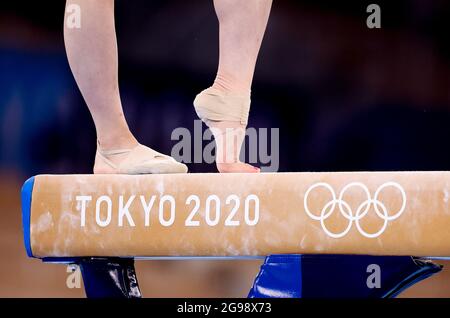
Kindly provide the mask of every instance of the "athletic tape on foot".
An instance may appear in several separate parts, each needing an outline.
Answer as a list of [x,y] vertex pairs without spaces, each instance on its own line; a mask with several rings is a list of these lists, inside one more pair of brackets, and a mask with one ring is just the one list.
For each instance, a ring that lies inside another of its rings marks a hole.
[[204,122],[209,120],[214,121],[232,121],[239,122],[244,125],[247,125],[250,107],[250,96],[243,96],[227,94],[213,88],[208,88],[197,95],[194,101],[194,106],[197,114]]

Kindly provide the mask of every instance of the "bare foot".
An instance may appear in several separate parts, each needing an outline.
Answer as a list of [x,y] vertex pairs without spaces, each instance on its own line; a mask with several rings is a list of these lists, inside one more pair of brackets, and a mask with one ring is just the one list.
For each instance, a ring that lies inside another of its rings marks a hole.
[[245,126],[238,122],[226,121],[206,121],[206,122],[214,136],[216,144],[216,164],[217,168],[220,173],[256,173],[260,172],[260,169],[249,164],[244,163],[239,160],[240,151],[245,137]]
[[239,162],[235,162],[237,163],[216,163],[217,168],[220,173],[259,173],[260,169],[251,165],[245,163]]

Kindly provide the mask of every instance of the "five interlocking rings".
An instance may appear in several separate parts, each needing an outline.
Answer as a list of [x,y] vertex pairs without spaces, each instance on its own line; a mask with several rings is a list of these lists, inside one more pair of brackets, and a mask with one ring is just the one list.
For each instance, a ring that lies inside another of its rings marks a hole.
[[[314,220],[320,221],[321,226],[327,235],[333,238],[340,238],[346,235],[350,230],[354,220],[359,233],[368,238],[374,238],[380,236],[385,230],[389,221],[396,219],[404,212],[406,205],[406,195],[404,190],[397,182],[387,182],[378,187],[372,199],[368,188],[363,183],[357,182],[353,182],[346,185],[341,191],[337,199],[336,194],[333,188],[328,183],[320,182],[311,186],[306,192],[304,196],[304,207],[308,216]],[[387,187],[392,187],[396,188],[400,191],[402,198],[402,204],[399,210],[393,215],[389,215],[386,207],[378,198],[381,191]],[[332,196],[332,200],[324,205],[319,215],[312,214],[308,206],[308,198],[312,190],[320,187],[328,189]],[[360,226],[360,220],[367,215],[372,204],[376,213],[384,222],[380,230],[374,233],[368,233]],[[340,233],[333,233],[326,227],[325,222],[335,211],[336,205],[338,205],[339,211],[349,222],[345,230]],[[347,190],[352,187],[359,187],[366,193],[367,199],[358,206],[355,214],[347,202],[342,199]]]

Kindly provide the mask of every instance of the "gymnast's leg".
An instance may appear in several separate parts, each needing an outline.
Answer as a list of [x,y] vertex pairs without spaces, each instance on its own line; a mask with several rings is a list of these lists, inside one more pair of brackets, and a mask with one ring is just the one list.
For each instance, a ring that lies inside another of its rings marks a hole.
[[216,141],[216,162],[219,172],[260,172],[257,168],[239,161],[239,153],[245,134],[250,105],[251,85],[257,58],[266,27],[271,7],[272,0],[214,0],[214,4],[219,23],[219,62],[217,76],[212,86],[198,94],[194,102],[195,109],[200,118],[207,124],[213,133]]
[[[118,56],[114,20],[114,0],[67,0],[66,5],[75,4],[80,6],[81,12],[81,28],[69,28],[65,22],[64,27],[64,38],[68,60],[75,79],[93,118],[95,124],[98,142],[94,173],[122,173],[126,174],[187,172],[186,166],[139,143],[130,131],[123,112],[119,93],[118,80]],[[66,13],[65,21],[69,17]]]

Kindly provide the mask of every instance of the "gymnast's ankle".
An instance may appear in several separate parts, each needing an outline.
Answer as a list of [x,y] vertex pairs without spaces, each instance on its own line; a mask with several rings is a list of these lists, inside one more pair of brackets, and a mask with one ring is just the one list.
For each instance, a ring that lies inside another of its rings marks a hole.
[[131,132],[127,129],[119,129],[116,131],[107,131],[107,133],[101,132],[103,133],[97,133],[97,139],[98,145],[101,149],[105,150],[116,149],[122,149],[133,148],[139,144],[137,140]]
[[239,81],[232,77],[221,74],[218,74],[215,79],[214,83],[211,87],[225,94],[239,96],[250,96],[251,92],[250,84],[245,81]]

